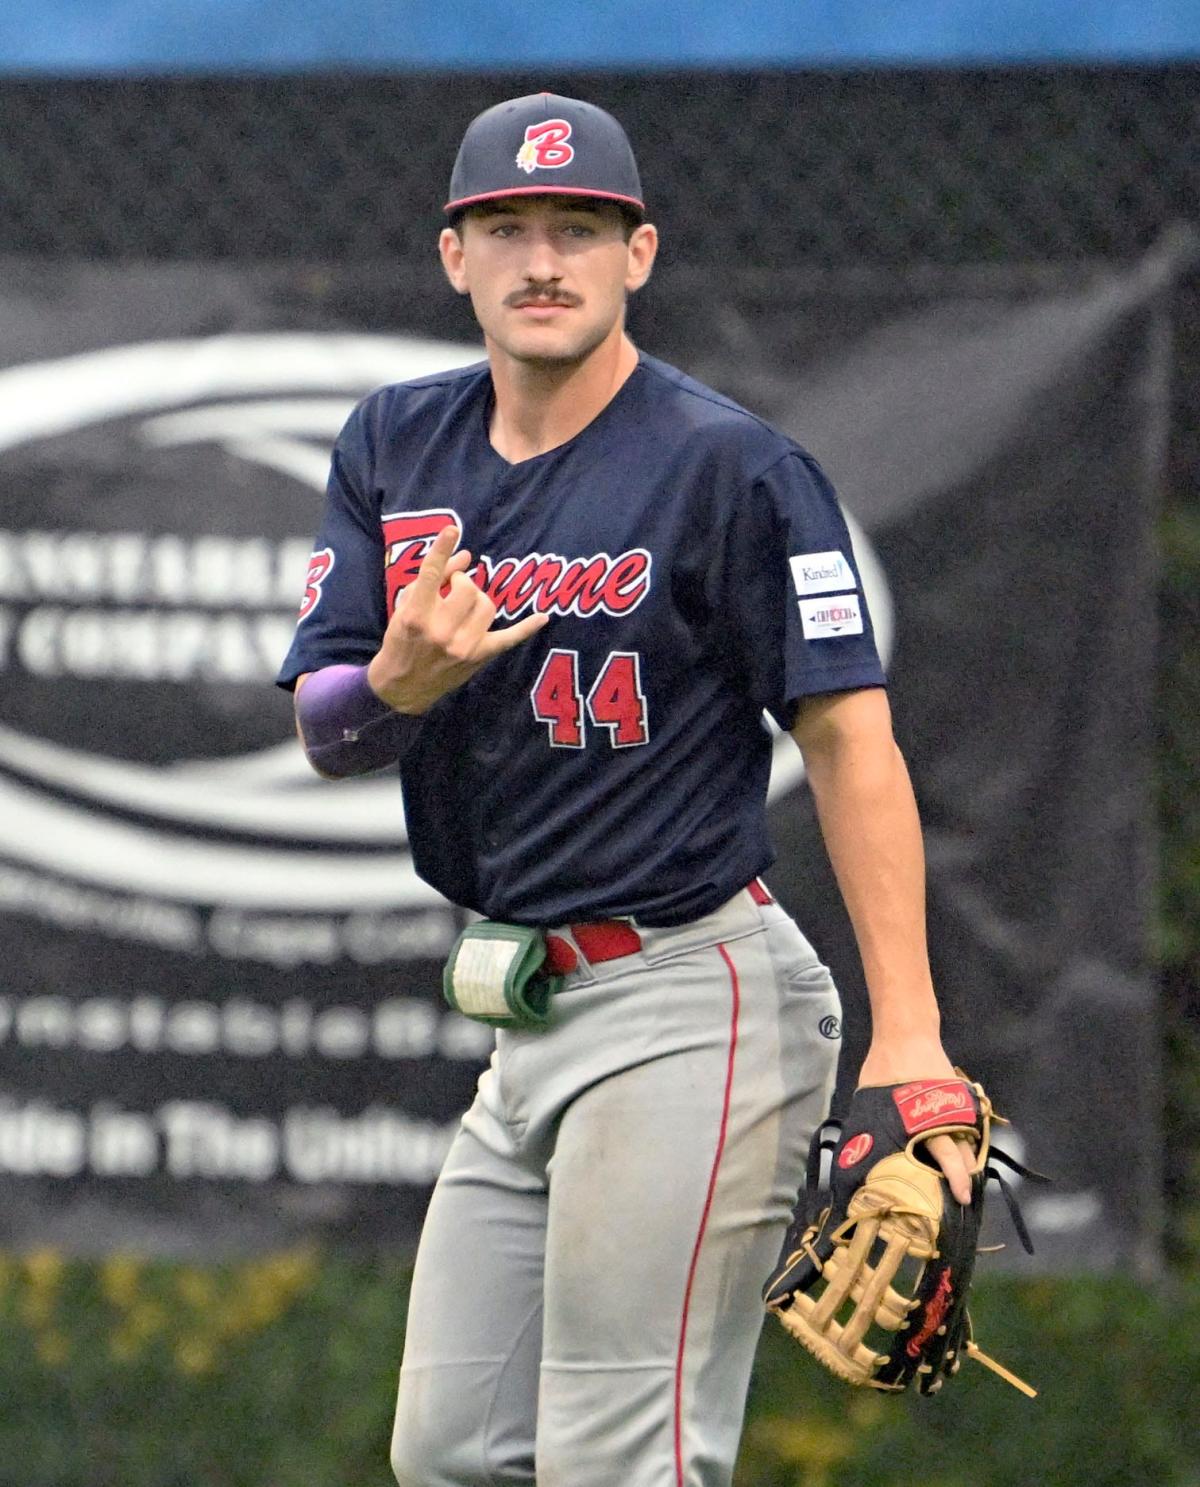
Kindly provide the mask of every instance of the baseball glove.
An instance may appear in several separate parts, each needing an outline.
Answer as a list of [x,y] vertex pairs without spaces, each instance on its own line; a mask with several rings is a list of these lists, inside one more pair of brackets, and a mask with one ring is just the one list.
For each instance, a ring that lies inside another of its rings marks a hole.
[[[974,1268],[987,1179],[998,1180],[1024,1249],[1033,1250],[1013,1195],[994,1165],[997,1161],[1034,1180],[1047,1181],[990,1145],[990,1125],[998,1120],[982,1087],[963,1077],[857,1089],[844,1122],[827,1121],[815,1133],[810,1147],[806,1187],[785,1238],[778,1264],[763,1289],[763,1300],[787,1330],[836,1375],[852,1384],[902,1392],[916,1379],[921,1394],[932,1394],[958,1369],[964,1355],[977,1359],[1031,1398],[1036,1392],[980,1350],[973,1337],[966,1301]],[[967,1138],[973,1148],[971,1205],[957,1203],[942,1172],[922,1150],[928,1137],[943,1133]],[[823,1152],[832,1151],[830,1191],[822,1208],[820,1171]]]

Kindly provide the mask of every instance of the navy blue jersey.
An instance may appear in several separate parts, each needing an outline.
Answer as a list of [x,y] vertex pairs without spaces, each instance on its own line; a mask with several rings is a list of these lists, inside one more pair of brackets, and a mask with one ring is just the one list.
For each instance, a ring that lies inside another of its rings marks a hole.
[[448,899],[495,919],[542,925],[629,915],[648,925],[669,925],[707,914],[771,864],[765,808],[772,744],[764,709],[787,729],[805,695],[881,685],[883,676],[846,527],[828,480],[805,450],[737,405],[659,361],[641,355],[637,368],[596,419],[565,445],[513,465],[488,440],[492,385],[487,363],[379,390],[355,408],[334,450],[327,503],[297,630],[279,684],[336,662],[365,663],[377,652],[390,612],[443,526],[454,521],[473,556],[472,576],[498,603],[497,625],[540,610],[553,617],[544,630],[495,660],[432,709],[400,768],[415,870]]

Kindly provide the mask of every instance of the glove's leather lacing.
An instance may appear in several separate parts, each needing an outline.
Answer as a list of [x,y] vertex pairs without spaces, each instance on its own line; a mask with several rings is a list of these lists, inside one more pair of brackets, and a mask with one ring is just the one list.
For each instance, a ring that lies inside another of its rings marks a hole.
[[1035,1389],[981,1349],[975,1341],[969,1313],[966,1317],[966,1333],[962,1349],[964,1353],[996,1374],[1029,1398],[1037,1398],[1037,1390]]
[[1008,1154],[993,1145],[982,1173],[984,1180],[994,1180],[999,1186],[1015,1230],[1025,1251],[1032,1256],[1034,1248],[1013,1189],[994,1165],[998,1162],[1025,1179],[1040,1183],[1048,1183],[1053,1180],[1041,1173],[1024,1165]]
[[983,1351],[972,1339],[968,1339],[963,1347],[967,1356],[982,1364],[1029,1398],[1037,1398],[1038,1391]]

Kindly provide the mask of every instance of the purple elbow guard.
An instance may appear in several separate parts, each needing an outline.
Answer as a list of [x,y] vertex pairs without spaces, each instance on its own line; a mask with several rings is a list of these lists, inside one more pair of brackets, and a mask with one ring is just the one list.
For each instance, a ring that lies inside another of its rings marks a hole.
[[398,714],[376,695],[368,684],[366,666],[334,665],[311,674],[296,697],[296,714],[307,758],[320,773],[337,779],[375,771],[400,759],[423,725],[420,717]]

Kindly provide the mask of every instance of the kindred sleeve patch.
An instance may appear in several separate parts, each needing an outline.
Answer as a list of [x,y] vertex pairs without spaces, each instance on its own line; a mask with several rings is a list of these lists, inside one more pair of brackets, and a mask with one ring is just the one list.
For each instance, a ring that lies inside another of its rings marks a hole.
[[796,591],[799,596],[813,594],[837,592],[857,589],[857,580],[854,571],[841,550],[797,554],[791,557],[789,562]]

